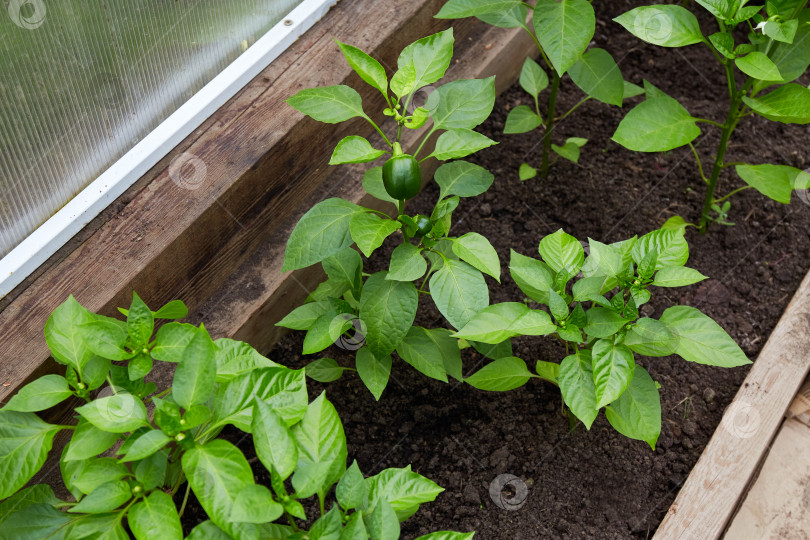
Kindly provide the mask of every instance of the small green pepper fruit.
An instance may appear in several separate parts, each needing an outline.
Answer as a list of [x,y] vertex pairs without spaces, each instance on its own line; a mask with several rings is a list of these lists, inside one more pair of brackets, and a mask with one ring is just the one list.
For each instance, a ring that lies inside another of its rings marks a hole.
[[382,174],[384,186],[388,194],[393,198],[400,201],[411,199],[417,195],[421,188],[421,172],[418,163],[414,157],[403,153],[399,142],[395,142],[393,146],[393,156],[387,160],[383,166]]
[[421,238],[430,233],[433,227],[433,224],[428,216],[424,215],[417,215],[414,219],[416,226],[416,230],[412,236],[416,238]]

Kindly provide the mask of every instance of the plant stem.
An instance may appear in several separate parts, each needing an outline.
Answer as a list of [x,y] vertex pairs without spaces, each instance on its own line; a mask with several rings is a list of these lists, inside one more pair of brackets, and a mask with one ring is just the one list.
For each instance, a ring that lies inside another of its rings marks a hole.
[[179,511],[179,515],[182,516],[186,507],[189,496],[190,490],[190,483],[187,483],[187,487],[180,510]]
[[545,179],[548,175],[549,165],[549,156],[551,148],[551,136],[554,126],[555,120],[557,96],[560,85],[560,78],[556,71],[552,69],[552,84],[549,99],[547,118],[545,124],[545,130],[543,138],[543,144],[541,170],[541,177]]
[[723,169],[724,159],[730,138],[740,119],[740,104],[748,86],[747,82],[741,89],[737,89],[734,80],[734,73],[731,64],[727,62],[725,66],[730,87],[734,86],[728,113],[722,129],[722,133],[712,171],[709,178],[702,213],[698,227],[702,235],[706,233],[710,220],[711,205],[715,203],[714,194],[719,180],[719,176]]
[[734,190],[722,197],[714,200],[714,203],[717,203],[722,202],[735,194],[744,190],[752,188],[754,186],[747,185],[742,187],[741,187]]
[[320,510],[320,514],[322,517],[325,513],[325,500],[324,502],[325,497],[323,493],[318,493],[319,506]]

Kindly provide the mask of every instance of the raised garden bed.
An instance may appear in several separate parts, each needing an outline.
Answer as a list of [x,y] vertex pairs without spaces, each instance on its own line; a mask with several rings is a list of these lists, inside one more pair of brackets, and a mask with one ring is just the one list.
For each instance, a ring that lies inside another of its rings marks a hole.
[[[670,359],[645,359],[643,364],[662,385],[663,431],[654,453],[644,443],[623,439],[601,418],[588,433],[580,425],[570,432],[567,418],[561,414],[558,389],[540,382],[505,394],[482,393],[467,387],[430,381],[402,363],[395,362],[391,382],[377,405],[357,377],[348,376],[325,387],[345,421],[351,454],[367,472],[407,464],[447,488],[435,504],[404,525],[402,534],[415,535],[442,528],[476,530],[482,538],[647,538],[656,530],[745,377],[747,369],[724,370]],[[609,140],[624,111],[588,104],[557,127],[557,137],[586,136],[590,139],[578,166],[562,160],[547,181],[518,182],[516,172],[520,163],[537,151],[538,138],[501,134],[507,110],[529,99],[515,87],[502,96],[482,132],[502,143],[479,154],[477,161],[497,175],[493,188],[479,199],[462,202],[454,235],[472,230],[483,231],[506,261],[509,247],[532,254],[540,237],[561,227],[577,237],[614,241],[649,230],[674,214],[694,215],[700,211],[699,183],[688,148],[661,154],[631,154]],[[735,201],[736,228],[714,227],[708,235],[690,234],[691,265],[712,278],[669,300],[699,307],[719,322],[753,359],[757,356],[810,265],[810,207],[798,197],[791,206],[778,205],[748,191]],[[596,44],[616,52],[626,79],[639,83],[645,77],[684,103],[694,115],[716,119],[723,114],[714,97],[724,94],[723,78],[708,52],[696,47],[683,50],[683,58],[640,43],[609,22],[597,28]],[[743,122],[728,159],[756,157],[805,168],[809,157],[803,144],[806,128],[773,124],[753,117]],[[505,511],[494,504],[487,493],[491,482],[502,472],[523,478],[530,490],[526,504],[516,512]],[[521,339],[514,354],[528,360],[561,358],[563,350],[548,339]],[[271,353],[272,359],[298,368],[313,358],[301,357],[302,334],[285,336]],[[507,276],[504,286],[491,289],[492,302],[521,300],[521,294]],[[607,21],[636,4],[596,5],[600,21]],[[432,183],[414,203],[414,211],[426,211],[438,193]],[[483,359],[475,353],[465,355],[465,373],[474,371]],[[429,309],[416,324],[434,326],[442,317]],[[712,148],[717,134],[708,128],[697,149]],[[572,87],[562,106],[572,106],[580,97]],[[350,365],[350,358],[330,349],[329,353],[344,365]],[[666,302],[653,303],[646,308],[658,316]],[[762,139],[774,142],[763,149]],[[322,386],[313,383],[314,396]]]

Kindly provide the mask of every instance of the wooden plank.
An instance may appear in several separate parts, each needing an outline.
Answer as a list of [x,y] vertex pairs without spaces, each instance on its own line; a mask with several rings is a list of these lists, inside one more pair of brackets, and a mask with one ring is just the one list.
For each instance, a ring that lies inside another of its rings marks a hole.
[[810,272],[801,284],[731,404],[724,414],[720,424],[654,536],[658,540],[683,539],[714,539],[720,537],[747,488],[781,423],[787,409],[810,370]]
[[[390,66],[395,66],[397,52],[409,42],[449,24],[432,18],[442,4],[442,0],[425,0],[396,5],[372,0],[343,1],[262,73],[200,129],[146,175],[146,179],[124,195],[106,222],[90,224],[86,239],[71,252],[62,252],[42,273],[13,292],[0,315],[0,403],[29,380],[53,369],[42,332],[48,316],[70,293],[91,310],[111,315],[118,305],[127,305],[134,289],[153,307],[173,298],[183,298],[193,311],[211,297],[248,257],[300,211],[301,204],[319,190],[330,171],[318,157],[346,134],[362,132],[366,127],[354,122],[326,128],[291,109],[283,101],[303,87],[343,83],[353,84],[370,102],[369,111],[382,99],[353,74],[332,40],[337,37],[366,49]],[[456,25],[460,52],[475,42],[472,37],[486,25],[471,18]],[[170,165],[190,156],[203,172],[195,178],[194,168],[177,170]]]
[[724,536],[727,540],[756,540],[769,539],[806,540],[810,531],[810,450],[810,427],[794,419],[786,419],[780,429],[757,478],[735,516]]

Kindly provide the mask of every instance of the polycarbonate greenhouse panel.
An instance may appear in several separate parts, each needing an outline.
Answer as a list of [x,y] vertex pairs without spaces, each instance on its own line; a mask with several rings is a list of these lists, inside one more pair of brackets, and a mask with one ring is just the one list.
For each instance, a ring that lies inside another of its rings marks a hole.
[[294,8],[302,0],[229,0],[189,1],[159,0],[113,1],[63,0],[47,3],[42,0],[10,0],[6,13],[0,13],[0,250],[2,256],[113,163]]

